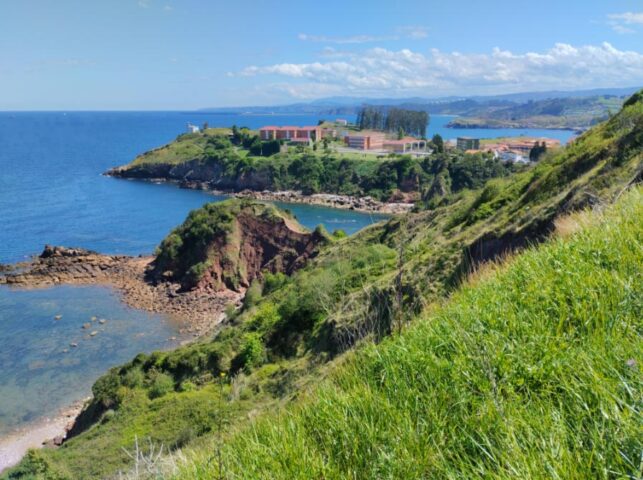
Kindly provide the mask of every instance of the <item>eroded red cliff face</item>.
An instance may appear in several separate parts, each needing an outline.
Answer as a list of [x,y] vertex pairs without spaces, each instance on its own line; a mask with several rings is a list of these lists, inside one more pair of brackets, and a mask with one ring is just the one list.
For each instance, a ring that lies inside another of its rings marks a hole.
[[191,266],[179,258],[173,262],[173,266],[169,266],[159,257],[149,272],[152,278],[158,281],[168,280],[180,283],[183,289],[215,292],[225,290],[242,291],[249,286],[254,279],[262,277],[263,272],[290,274],[305,265],[308,260],[316,255],[320,246],[328,241],[328,237],[320,231],[307,232],[296,221],[286,217],[269,213],[266,206],[252,202],[249,206],[241,208],[228,223],[213,236],[204,242],[189,246]]

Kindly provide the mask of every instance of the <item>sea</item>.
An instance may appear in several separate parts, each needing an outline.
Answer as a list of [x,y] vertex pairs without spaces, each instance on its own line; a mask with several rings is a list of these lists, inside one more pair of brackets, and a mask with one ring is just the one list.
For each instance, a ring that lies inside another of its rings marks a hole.
[[[40,253],[46,244],[82,247],[105,253],[137,255],[150,254],[169,231],[182,222],[190,210],[226,198],[201,191],[181,189],[173,185],[110,178],[101,174],[110,168],[128,163],[140,153],[171,141],[186,130],[187,123],[256,128],[266,124],[295,125],[316,124],[321,117],[308,115],[248,115],[184,112],[0,112],[0,263],[18,262]],[[180,320],[131,309],[122,303],[117,292],[103,286],[61,286],[37,289],[17,289],[0,285],[0,438],[51,415],[61,408],[87,396],[94,381],[110,367],[127,361],[140,352],[171,348],[184,339],[177,333]],[[330,232],[339,228],[351,234],[386,216],[298,204],[281,204],[293,212],[302,224],[311,228],[322,223]],[[549,136],[566,142],[573,133],[565,130],[453,130],[445,128],[450,116],[432,116],[428,134],[440,133],[446,139],[467,135],[483,138],[516,135]],[[93,321],[92,326],[98,333],[93,337],[81,326],[95,317],[106,322]],[[351,116],[327,116],[323,119],[345,118],[352,122]]]

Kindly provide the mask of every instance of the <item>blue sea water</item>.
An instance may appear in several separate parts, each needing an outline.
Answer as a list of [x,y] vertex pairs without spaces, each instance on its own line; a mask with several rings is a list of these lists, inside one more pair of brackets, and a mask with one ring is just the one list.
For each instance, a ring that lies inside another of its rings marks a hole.
[[[208,202],[223,199],[201,191],[185,190],[171,185],[121,180],[105,177],[101,173],[114,166],[128,163],[139,153],[168,142],[184,131],[187,123],[229,126],[233,124],[257,128],[265,124],[296,125],[316,124],[320,117],[304,115],[242,115],[166,112],[0,112],[0,263],[16,262],[40,252],[45,243],[89,248],[105,253],[148,254],[172,228],[182,222],[188,212]],[[48,289],[28,290],[0,289],[0,436],[89,394],[92,382],[110,367],[128,360],[137,353],[171,346],[167,339],[176,334],[176,320],[128,309],[109,288],[60,286]],[[323,223],[330,231],[339,228],[352,233],[382,218],[376,215],[304,205],[286,205],[309,228]],[[447,139],[462,135],[482,137],[524,134],[551,136],[565,140],[572,132],[498,130],[469,132],[444,128],[450,117],[432,116],[429,134],[440,133]],[[81,327],[92,315],[108,319],[92,339]],[[70,349],[69,342],[78,342],[78,347]],[[63,314],[61,321],[54,321],[53,316]]]
[[551,138],[559,140],[563,145],[576,135],[572,130],[553,129],[511,129],[507,128],[485,129],[459,129],[447,128],[446,125],[456,117],[449,115],[431,115],[427,135],[429,139],[435,134],[440,134],[444,139],[451,140],[460,137],[469,137],[486,139],[490,138],[509,137],[526,136],[539,138],[542,137]]
[[[142,254],[151,253],[165,235],[183,220],[189,211],[208,202],[224,199],[201,191],[180,189],[172,185],[120,180],[100,175],[111,167],[129,162],[139,153],[170,141],[184,131],[187,122],[200,123],[206,121],[213,126],[244,125],[255,127],[265,124],[266,118],[156,112],[134,113],[77,112],[73,113],[5,113],[0,113],[0,263],[16,262],[40,252],[45,244],[77,246],[108,253]],[[111,366],[127,361],[139,352],[171,347],[167,339],[177,335],[176,321],[160,315],[152,315],[125,307],[110,288],[59,286],[47,289],[21,290],[0,287],[0,436],[88,395],[93,381]],[[304,225],[312,228],[321,223],[331,230],[339,228],[351,233],[383,217],[356,212],[293,204],[288,206]],[[91,325],[99,333],[93,338],[81,326],[93,316],[108,319],[104,325]],[[280,117],[279,123],[302,124],[317,123],[318,117]],[[77,348],[68,347],[71,342],[79,343]],[[53,317],[60,314],[63,318],[56,322]]]

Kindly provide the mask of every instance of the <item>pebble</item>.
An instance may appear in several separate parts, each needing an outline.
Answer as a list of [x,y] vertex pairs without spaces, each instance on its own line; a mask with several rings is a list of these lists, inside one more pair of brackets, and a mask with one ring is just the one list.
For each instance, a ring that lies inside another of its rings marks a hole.
[[97,319],[97,317],[96,316],[92,316],[90,320],[92,321],[96,321]]
[[78,344],[74,342],[72,342],[71,344],[70,342],[70,347],[78,347]]
[[96,336],[98,333],[98,331],[92,331],[90,334],[91,337]]
[[62,353],[68,353],[69,351],[70,350],[66,348],[62,350]]
[[106,323],[106,319],[100,319],[99,322],[100,324],[104,324]]
[[62,317],[62,315],[57,315],[53,318],[56,320],[60,320]]
[[87,329],[90,328],[91,324],[92,323],[86,322],[88,323],[84,323],[82,327],[83,329]]

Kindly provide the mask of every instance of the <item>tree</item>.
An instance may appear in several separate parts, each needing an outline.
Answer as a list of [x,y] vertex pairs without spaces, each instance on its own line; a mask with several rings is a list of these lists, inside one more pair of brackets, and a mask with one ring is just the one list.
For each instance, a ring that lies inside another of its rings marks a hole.
[[547,147],[545,142],[540,143],[536,141],[531,149],[529,153],[529,158],[531,162],[535,162],[539,160],[547,151]]
[[444,143],[443,139],[439,134],[435,134],[432,138],[432,142],[435,147],[436,151],[436,153],[444,153]]
[[397,136],[398,140],[402,140],[405,136],[405,132],[403,128],[401,127],[398,128]]

